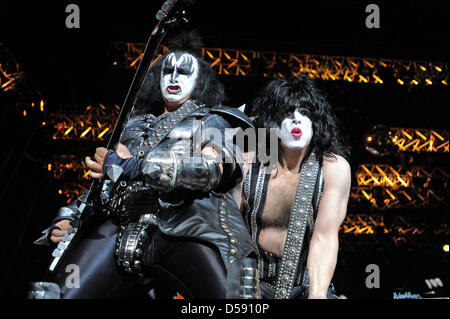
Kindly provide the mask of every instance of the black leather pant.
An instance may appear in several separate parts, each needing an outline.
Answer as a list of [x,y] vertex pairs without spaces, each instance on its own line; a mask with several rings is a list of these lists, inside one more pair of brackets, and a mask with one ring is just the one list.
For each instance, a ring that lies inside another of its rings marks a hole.
[[[116,239],[119,228],[109,220],[97,227],[93,227],[61,261],[54,279],[61,289],[61,298],[70,299],[115,298],[124,298],[138,291],[148,292],[147,288],[136,282],[135,277],[125,273],[115,262],[114,253]],[[186,298],[211,298],[220,299],[225,298],[226,276],[226,270],[218,250],[203,243],[191,241],[166,236],[156,229],[148,248],[144,251],[142,272],[146,277],[154,279],[150,284],[155,282],[166,288],[170,287],[177,291]],[[73,288],[73,276],[71,264],[79,267],[79,288]]]

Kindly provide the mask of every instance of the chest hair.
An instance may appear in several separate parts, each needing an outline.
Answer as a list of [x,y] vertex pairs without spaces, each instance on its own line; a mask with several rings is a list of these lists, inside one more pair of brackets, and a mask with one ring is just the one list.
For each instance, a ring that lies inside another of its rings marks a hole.
[[281,175],[283,176],[272,177],[271,175],[268,185],[266,199],[262,214],[262,227],[272,227],[282,229],[287,229],[294,200],[299,179],[299,175]]

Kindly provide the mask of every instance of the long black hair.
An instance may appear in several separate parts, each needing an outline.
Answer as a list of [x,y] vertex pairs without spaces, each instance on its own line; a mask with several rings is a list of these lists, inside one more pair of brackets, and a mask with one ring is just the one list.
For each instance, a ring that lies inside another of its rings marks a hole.
[[327,100],[325,95],[317,86],[316,81],[305,75],[301,75],[296,77],[279,78],[270,82],[259,92],[258,96],[252,103],[252,109],[251,114],[255,119],[256,126],[260,128],[276,128],[280,127],[283,120],[298,108],[305,108],[308,112],[308,117],[312,120],[313,134],[311,145],[319,159],[336,155],[340,155],[349,160],[350,156],[350,148],[344,145],[343,140],[338,128],[336,116]]
[[138,107],[141,111],[158,115],[163,112],[163,98],[160,89],[160,82],[161,70],[163,62],[169,53],[175,53],[179,52],[192,54],[197,59],[199,67],[199,73],[194,90],[190,98],[198,100],[208,106],[220,105],[224,103],[226,97],[224,85],[219,82],[215,73],[207,62],[203,61],[200,57],[202,44],[198,31],[192,31],[178,33],[176,37],[169,40],[166,44],[170,51],[159,58],[152,66],[149,70],[140,92],[138,100]]

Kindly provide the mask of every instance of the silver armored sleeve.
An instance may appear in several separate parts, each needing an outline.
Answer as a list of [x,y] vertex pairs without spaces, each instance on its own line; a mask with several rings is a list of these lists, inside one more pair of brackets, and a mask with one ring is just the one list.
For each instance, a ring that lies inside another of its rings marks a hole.
[[141,165],[141,171],[144,176],[146,184],[154,188],[163,192],[169,192],[178,187],[186,189],[207,192],[214,189],[219,184],[221,180],[220,159],[210,156],[190,156],[180,155],[170,151],[155,151],[148,154],[144,159]]

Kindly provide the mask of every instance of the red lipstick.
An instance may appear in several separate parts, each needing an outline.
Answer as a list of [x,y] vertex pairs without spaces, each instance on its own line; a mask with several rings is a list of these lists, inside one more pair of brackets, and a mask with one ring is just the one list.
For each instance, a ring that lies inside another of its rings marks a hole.
[[302,136],[302,132],[300,128],[296,127],[294,127],[291,131],[291,135],[295,138],[300,138]]

